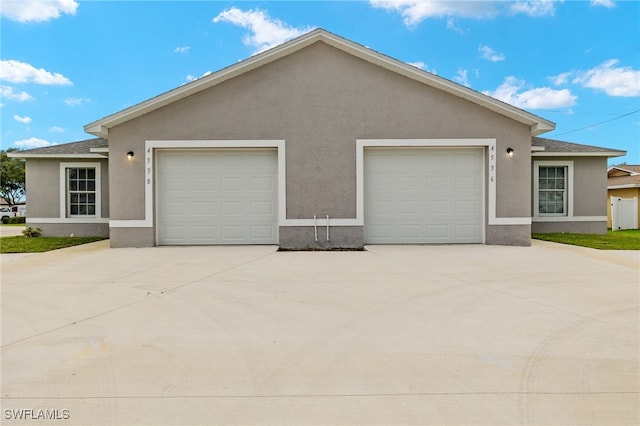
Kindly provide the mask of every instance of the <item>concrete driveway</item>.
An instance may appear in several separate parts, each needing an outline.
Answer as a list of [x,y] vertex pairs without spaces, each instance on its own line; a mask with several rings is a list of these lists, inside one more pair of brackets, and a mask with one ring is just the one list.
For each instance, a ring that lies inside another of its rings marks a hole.
[[537,242],[530,248],[493,246],[374,246],[363,252],[277,252],[275,247],[210,247],[109,249],[107,241],[42,254],[2,258],[2,424],[66,424],[241,424],[310,425],[354,424],[371,425],[638,425],[639,419],[639,304],[640,252],[609,252]]
[[25,230],[25,226],[21,225],[0,225],[0,237],[11,236],[18,236],[22,235],[22,231]]

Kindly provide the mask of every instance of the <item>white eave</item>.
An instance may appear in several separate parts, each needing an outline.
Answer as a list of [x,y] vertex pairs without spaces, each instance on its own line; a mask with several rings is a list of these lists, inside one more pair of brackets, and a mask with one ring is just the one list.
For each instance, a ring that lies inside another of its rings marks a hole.
[[48,154],[26,153],[22,153],[19,151],[7,153],[8,157],[21,158],[51,158],[49,159],[58,158],[81,159],[104,159],[106,155],[96,153],[74,154],[62,154],[52,153]]
[[608,186],[607,189],[621,189],[636,188],[640,188],[640,183],[631,183],[631,184],[611,185]]
[[109,129],[211,87],[298,51],[312,44],[320,41],[354,56],[427,85],[455,95],[526,125],[530,127],[533,136],[556,129],[555,123],[458,84],[382,54],[321,29],[317,29],[286,43],[202,78],[86,125],[84,131],[100,137],[108,138]]
[[540,152],[532,149],[532,156],[537,157],[600,157],[617,157],[626,155],[626,151],[587,151],[581,152],[571,151],[561,152],[553,151],[555,152],[544,151]]

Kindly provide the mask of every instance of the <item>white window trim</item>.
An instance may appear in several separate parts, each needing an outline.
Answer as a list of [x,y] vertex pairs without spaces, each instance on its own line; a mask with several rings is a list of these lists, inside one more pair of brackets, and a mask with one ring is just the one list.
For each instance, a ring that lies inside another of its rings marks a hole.
[[[533,221],[541,222],[545,221],[550,222],[561,221],[574,220],[573,209],[573,196],[574,192],[573,185],[574,180],[573,175],[574,165],[573,161],[534,161],[533,180],[534,189],[533,190],[534,195],[533,206]],[[566,184],[566,201],[567,209],[566,214],[561,215],[555,214],[539,214],[539,168],[542,167],[567,167]]]
[[[62,162],[60,165],[60,197],[59,201],[60,205],[60,220],[63,222],[46,222],[49,223],[103,223],[101,212],[102,207],[101,204],[102,195],[101,178],[101,162]],[[67,213],[67,168],[95,168],[96,174],[95,180],[96,188],[96,215],[89,215],[69,217]]]

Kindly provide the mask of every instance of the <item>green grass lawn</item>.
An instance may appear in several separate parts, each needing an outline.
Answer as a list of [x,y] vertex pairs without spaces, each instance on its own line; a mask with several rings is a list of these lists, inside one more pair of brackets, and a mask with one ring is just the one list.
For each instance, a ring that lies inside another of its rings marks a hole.
[[560,233],[538,234],[532,234],[534,239],[587,247],[598,249],[611,250],[640,250],[640,230],[624,230],[622,231],[608,231],[607,234],[582,234]]
[[23,236],[12,236],[10,237],[4,237],[0,238],[0,253],[37,253],[84,244],[106,239],[102,237],[43,237],[27,238]]

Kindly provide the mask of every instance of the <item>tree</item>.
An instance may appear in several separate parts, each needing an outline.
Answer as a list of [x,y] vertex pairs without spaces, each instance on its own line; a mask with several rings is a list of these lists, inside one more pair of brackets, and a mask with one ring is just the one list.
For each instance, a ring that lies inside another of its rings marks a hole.
[[0,197],[4,198],[9,204],[13,205],[23,200],[25,193],[25,163],[23,159],[8,157],[6,153],[18,151],[16,148],[10,148],[7,150],[0,150]]

